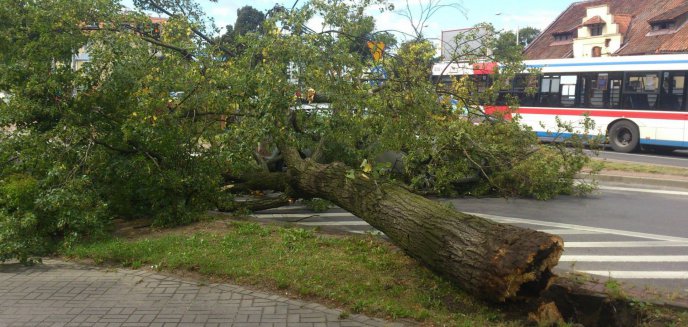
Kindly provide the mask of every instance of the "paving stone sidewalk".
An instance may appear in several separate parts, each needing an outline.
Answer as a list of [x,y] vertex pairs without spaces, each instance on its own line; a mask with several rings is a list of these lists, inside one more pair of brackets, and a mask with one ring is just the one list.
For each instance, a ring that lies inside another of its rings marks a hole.
[[107,269],[54,260],[46,260],[43,264],[27,267],[17,264],[0,264],[0,327],[11,326],[247,326],[265,326],[269,327],[288,326],[310,327],[385,326],[402,326],[397,324],[360,315],[352,315],[340,320],[341,311],[327,308],[319,304],[303,302],[227,284],[211,284],[205,285],[143,270]]

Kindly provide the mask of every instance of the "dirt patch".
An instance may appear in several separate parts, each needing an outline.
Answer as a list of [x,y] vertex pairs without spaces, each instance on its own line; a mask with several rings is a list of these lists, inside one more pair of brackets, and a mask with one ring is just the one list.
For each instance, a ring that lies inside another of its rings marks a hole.
[[243,221],[249,221],[267,225],[271,225],[285,227],[297,226],[301,228],[314,230],[321,234],[336,237],[345,237],[352,236],[351,234],[335,228],[321,227],[314,227],[295,225],[293,223],[270,220],[256,219],[251,217],[241,216],[232,216],[225,213],[217,212],[208,212],[201,221],[189,225],[173,227],[153,227],[151,219],[137,219],[131,220],[115,219],[113,236],[130,240],[134,240],[145,237],[156,237],[173,234],[178,235],[190,235],[199,232],[221,233],[232,227],[232,222]]
[[114,222],[114,229],[113,236],[131,240],[143,237],[155,237],[172,234],[184,235],[188,235],[200,232],[221,232],[231,227],[231,222],[234,221],[248,220],[245,218],[236,218],[214,213],[209,213],[200,221],[189,225],[173,227],[154,227],[152,219],[136,219],[132,220],[116,219]]

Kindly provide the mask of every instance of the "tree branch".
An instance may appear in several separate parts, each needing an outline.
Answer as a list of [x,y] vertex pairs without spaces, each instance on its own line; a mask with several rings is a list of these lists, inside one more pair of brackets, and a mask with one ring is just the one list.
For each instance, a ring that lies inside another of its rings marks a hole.
[[131,149],[127,149],[119,148],[114,146],[98,140],[94,138],[91,139],[93,143],[104,147],[110,150],[121,153],[126,154],[134,154],[138,152],[138,151]]
[[226,186],[226,191],[233,193],[238,193],[259,190],[270,190],[284,192],[288,190],[289,181],[289,177],[286,173],[280,172],[275,172],[261,171],[242,174],[238,176],[234,176],[230,174],[224,175],[225,183],[232,185],[230,186]]
[[148,42],[152,44],[175,51],[181,54],[184,59],[191,61],[193,61],[194,57],[188,50],[168,44],[147,36],[142,36],[141,38],[147,42]]
[[[234,52],[226,48],[213,40],[213,39],[206,35],[198,29],[196,27],[190,26],[190,29],[199,37],[209,44],[216,47],[223,52],[228,56],[232,57],[236,55]],[[157,10],[165,14],[170,17],[177,17],[177,15],[164,8],[164,7],[153,0],[146,1]]]

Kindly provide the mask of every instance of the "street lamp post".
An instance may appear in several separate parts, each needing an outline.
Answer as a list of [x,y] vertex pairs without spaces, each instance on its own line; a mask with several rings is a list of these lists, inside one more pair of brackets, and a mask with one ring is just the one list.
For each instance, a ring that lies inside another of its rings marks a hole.
[[[516,33],[515,31],[516,37],[516,43],[518,46],[520,40],[519,39],[520,29],[517,23],[516,26]],[[507,16],[501,12],[497,12],[496,14],[495,12],[495,16],[500,16],[504,19],[502,20],[505,21]]]

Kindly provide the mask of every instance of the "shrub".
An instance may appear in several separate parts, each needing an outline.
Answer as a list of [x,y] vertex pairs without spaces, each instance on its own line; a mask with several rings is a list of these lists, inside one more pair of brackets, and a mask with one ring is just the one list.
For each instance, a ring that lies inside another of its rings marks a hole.
[[53,252],[57,246],[69,247],[79,240],[86,238],[103,236],[108,222],[105,205],[90,188],[89,180],[85,177],[73,179],[68,183],[59,187],[45,187],[35,177],[25,174],[14,174],[0,180],[0,262],[15,258],[24,263],[35,261],[37,257]]

